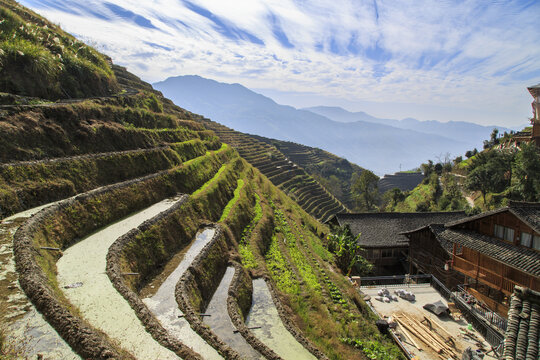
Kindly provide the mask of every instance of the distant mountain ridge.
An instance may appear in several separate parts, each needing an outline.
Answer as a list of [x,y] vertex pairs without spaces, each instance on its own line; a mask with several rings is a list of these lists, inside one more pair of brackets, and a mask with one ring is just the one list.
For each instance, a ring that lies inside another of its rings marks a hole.
[[196,76],[176,76],[154,84],[155,88],[161,91],[168,97],[193,111],[238,131],[308,145],[326,150],[381,175],[394,172],[401,168],[406,169],[416,168],[423,162],[449,152],[454,156],[460,155],[470,149],[481,146],[482,142],[487,136],[480,137],[474,142],[464,140],[460,137],[450,137],[391,126],[375,122],[369,114],[364,115],[372,119],[345,123],[332,120],[327,117],[313,112],[279,104],[269,98],[254,92],[239,84],[226,84]]
[[401,120],[381,118],[374,117],[364,112],[351,112],[339,107],[317,106],[302,109],[327,117],[332,120],[347,123],[360,121],[364,121],[396,127],[398,128],[412,130],[435,135],[443,134],[447,137],[459,139],[472,142],[480,142],[484,139],[488,139],[493,129],[497,128],[501,134],[506,131],[510,133],[513,129],[497,126],[484,126],[473,123],[462,121],[441,122],[436,120],[430,120],[422,121],[409,117]]

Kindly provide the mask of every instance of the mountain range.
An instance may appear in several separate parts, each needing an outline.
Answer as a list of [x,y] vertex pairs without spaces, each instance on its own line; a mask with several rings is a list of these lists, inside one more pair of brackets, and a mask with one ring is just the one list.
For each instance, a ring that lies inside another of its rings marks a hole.
[[[466,122],[455,122],[421,121],[409,118],[401,120],[380,119],[362,112],[353,113],[337,107],[316,107],[305,109],[297,109],[291,106],[282,105],[239,84],[228,84],[196,76],[189,75],[170,78],[152,85],[176,103],[193,111],[241,132],[294,142],[324,149],[372,171],[380,175],[397,171],[415,168],[429,159],[436,159],[449,153],[453,157],[461,155],[469,149],[480,148],[483,140],[488,139],[493,128]],[[501,128],[501,132],[510,130]]]

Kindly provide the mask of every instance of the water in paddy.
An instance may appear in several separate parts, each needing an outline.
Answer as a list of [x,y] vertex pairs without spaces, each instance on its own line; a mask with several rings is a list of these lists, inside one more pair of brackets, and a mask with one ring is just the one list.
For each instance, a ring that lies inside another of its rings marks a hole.
[[175,287],[181,277],[205,245],[211,240],[215,233],[215,228],[207,228],[198,233],[194,240],[179,264],[160,286],[156,293],[150,297],[142,300],[166,330],[172,335],[201,355],[206,359],[223,359],[214,348],[213,348],[190,327],[190,325],[185,318],[179,317],[184,314],[178,307],[175,297]]
[[0,306],[1,310],[0,323],[8,327],[7,345],[22,358],[35,359],[39,353],[47,359],[58,359],[73,360],[80,359],[56,332],[30,302],[19,285],[13,254],[13,236],[17,229],[26,219],[52,203],[27,210],[9,217],[0,222]]
[[[129,304],[113,286],[106,273],[106,256],[109,248],[117,238],[175,204],[181,198],[174,198],[159,202],[142,211],[135,213],[88,236],[64,251],[63,255],[57,263],[58,282],[68,300],[79,309],[83,317],[93,326],[107,333],[110,338],[119,343],[121,347],[140,359],[178,359],[174,353],[158,344],[145,329]],[[64,287],[81,281],[83,286],[66,289]]]
[[263,359],[265,358],[261,355],[250,346],[240,333],[233,333],[236,329],[229,316],[227,306],[228,290],[235,271],[234,267],[228,267],[205,312],[210,317],[204,317],[204,323],[208,324],[214,333],[215,333],[226,343],[232,348],[236,350],[244,359]]
[[259,329],[253,329],[252,332],[256,336],[266,345],[284,359],[307,360],[315,360],[316,358],[299,343],[290,333],[282,323],[277,310],[273,302],[270,291],[264,279],[255,279],[253,282],[253,300],[250,312],[247,317],[246,324],[249,327],[262,327]]

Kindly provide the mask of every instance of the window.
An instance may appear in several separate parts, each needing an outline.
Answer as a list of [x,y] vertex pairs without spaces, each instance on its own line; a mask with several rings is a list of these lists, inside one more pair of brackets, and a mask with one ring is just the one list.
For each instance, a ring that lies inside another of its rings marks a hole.
[[496,224],[494,226],[494,236],[498,238],[504,238],[504,227]]
[[392,249],[383,249],[382,252],[382,257],[385,258],[391,258],[392,256]]
[[509,228],[505,227],[504,230],[504,239],[510,242],[513,242],[514,240],[514,229]]
[[512,242],[514,241],[514,233],[515,233],[514,229],[495,224],[494,227],[494,236],[498,238],[503,239],[507,241]]
[[532,248],[537,249],[535,250],[540,250],[540,237],[539,235],[535,235],[533,238],[532,244]]
[[522,232],[521,235],[521,245],[527,247],[531,247],[532,239],[532,234],[524,232]]

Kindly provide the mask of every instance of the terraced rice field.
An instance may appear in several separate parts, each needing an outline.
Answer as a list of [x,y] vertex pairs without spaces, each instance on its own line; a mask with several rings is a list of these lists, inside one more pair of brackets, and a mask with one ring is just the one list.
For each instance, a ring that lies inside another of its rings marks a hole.
[[[347,212],[348,210],[341,202],[332,195],[291,158],[287,157],[273,146],[248,135],[230,129],[217,123],[205,120],[204,124],[218,135],[222,141],[234,147],[243,158],[269,178],[272,183],[280,188],[300,204],[303,209],[322,222],[326,221],[333,215],[340,212]],[[294,153],[297,160],[313,161],[318,162],[319,158],[313,154],[302,154]]]
[[120,221],[101,229],[78,242],[64,251],[63,255],[57,263],[58,275],[58,283],[67,299],[82,313],[84,318],[93,326],[103,331],[111,338],[115,340],[137,358],[142,359],[179,359],[174,353],[158,344],[147,332],[130,306],[111,284],[106,272],[106,259],[109,248],[115,240],[137,226],[168,209],[183,198],[177,197],[159,202]]
[[188,346],[203,356],[207,359],[222,359],[215,349],[208,345],[190,326],[187,320],[183,316],[183,312],[179,309],[174,295],[176,284],[195,258],[214,235],[216,229],[212,228],[208,228],[196,234],[197,235],[187,251],[182,253],[182,260],[174,270],[165,280],[151,297],[144,298],[143,301],[158,320],[171,335],[182,341]]
[[256,328],[254,332],[258,338],[284,359],[312,360],[316,359],[313,355],[300,345],[284,326],[275,307],[268,287],[264,279],[255,279],[253,282],[253,305],[246,321],[248,327]]

